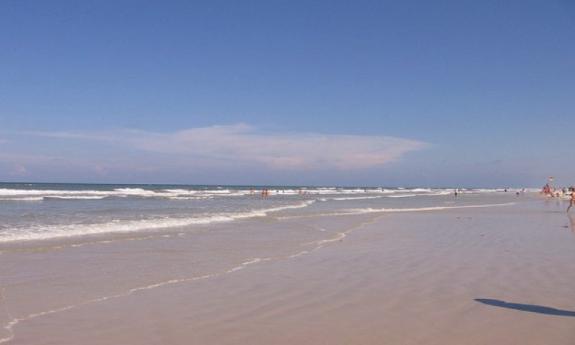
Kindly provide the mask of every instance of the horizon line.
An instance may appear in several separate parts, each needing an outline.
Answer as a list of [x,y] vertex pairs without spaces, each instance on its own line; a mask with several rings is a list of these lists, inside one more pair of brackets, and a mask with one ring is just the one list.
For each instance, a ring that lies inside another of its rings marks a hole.
[[450,186],[427,186],[417,185],[395,186],[373,185],[323,185],[311,184],[307,185],[287,184],[216,184],[210,183],[206,184],[184,183],[138,183],[92,182],[41,182],[37,181],[33,182],[29,181],[20,181],[14,182],[4,181],[0,181],[0,184],[45,184],[62,185],[69,184],[92,185],[111,185],[158,186],[190,186],[239,187],[302,187],[325,188],[403,188],[407,189],[418,188],[443,189],[518,189],[522,188],[527,189],[534,189],[540,187],[526,186],[502,186],[480,187],[460,186],[456,187]]

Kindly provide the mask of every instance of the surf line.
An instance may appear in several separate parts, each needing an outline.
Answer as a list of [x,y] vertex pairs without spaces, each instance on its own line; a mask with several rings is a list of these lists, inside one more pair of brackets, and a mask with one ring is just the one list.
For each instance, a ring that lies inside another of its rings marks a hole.
[[[309,250],[304,250],[295,254],[287,256],[288,259],[295,258],[314,252],[323,248],[328,244],[335,242],[340,242],[350,234],[355,231],[359,230],[363,227],[373,224],[380,219],[384,217],[384,215],[378,215],[369,220],[365,221],[342,232],[338,232],[333,238],[326,239],[305,243],[304,242],[303,246],[315,244],[317,246]],[[325,229],[313,226],[311,227],[316,228],[320,231],[325,231]]]
[[10,341],[14,338],[13,326],[16,324],[13,324],[13,323],[15,319],[8,310],[7,306],[2,301],[6,301],[5,294],[5,290],[4,288],[0,288],[0,303],[3,307],[4,313],[11,321],[8,322],[3,328],[6,330],[8,337],[0,339],[0,343],[4,343]]
[[[38,248],[32,249],[25,249],[27,248],[11,250],[11,252],[16,252],[20,253],[25,252],[33,252],[45,250],[52,250],[50,251],[62,250],[72,248],[78,248],[86,246],[98,245],[105,244],[111,244],[120,242],[133,241],[140,241],[154,239],[168,238],[181,237],[185,235],[182,231],[177,233],[152,235],[139,237],[134,237],[118,238],[110,240],[101,240],[85,242],[58,245],[46,246]],[[9,250],[4,251],[0,251],[0,255],[5,253],[9,253]]]
[[[15,327],[21,324],[34,319],[51,315],[110,300],[129,296],[139,292],[167,286],[208,279],[217,277],[242,270],[251,265],[269,261],[295,258],[312,253],[325,247],[327,244],[341,240],[351,233],[363,227],[374,223],[384,215],[379,215],[339,233],[334,239],[326,239],[304,244],[305,245],[316,244],[316,247],[295,254],[276,257],[254,258],[249,259],[238,265],[224,271],[192,277],[184,278],[178,278],[133,288],[121,293],[97,298],[85,301],[77,304],[69,305],[49,310],[34,313],[21,317],[13,317],[9,312],[6,305],[4,305],[5,314],[11,319],[3,327],[8,336],[0,339],[0,344],[4,344],[14,340],[16,336]],[[6,295],[4,288],[0,288],[0,301],[6,301]]]
[[[171,285],[201,280],[217,277],[228,273],[232,273],[243,269],[250,265],[271,260],[274,258],[269,257],[267,258],[253,258],[243,262],[237,266],[221,272],[186,278],[181,278],[173,279],[161,282],[133,288],[121,293],[113,295],[101,297],[85,301],[77,304],[69,305],[41,312],[33,313],[23,317],[13,317],[9,312],[5,304],[4,309],[5,313],[11,320],[3,326],[8,336],[0,339],[0,344],[8,343],[14,339],[16,335],[14,329],[17,325],[37,318],[72,310],[81,307],[117,298],[126,297],[139,292]],[[0,301],[6,301],[6,293],[2,292]]]
[[345,209],[340,212],[328,213],[324,213],[305,215],[286,216],[274,217],[279,220],[294,219],[333,216],[339,216],[360,215],[376,213],[391,213],[414,212],[427,212],[449,210],[456,209],[479,208],[500,207],[511,206],[517,204],[514,202],[508,202],[510,203],[488,204],[471,205],[451,206],[439,206],[415,208],[382,208],[376,209],[372,208],[356,209]]
[[27,241],[77,237],[89,235],[96,235],[118,233],[135,233],[146,230],[149,231],[161,229],[170,229],[190,226],[232,222],[244,219],[259,218],[268,217],[270,213],[294,209],[298,209],[307,207],[313,204],[316,200],[306,200],[299,203],[260,209],[255,209],[242,212],[216,213],[207,215],[202,217],[170,218],[143,219],[122,221],[120,222],[110,221],[102,223],[82,224],[51,225],[43,227],[39,227],[44,231],[36,232],[37,226],[19,229],[24,235],[9,234],[10,237],[0,238],[0,244],[6,243]]

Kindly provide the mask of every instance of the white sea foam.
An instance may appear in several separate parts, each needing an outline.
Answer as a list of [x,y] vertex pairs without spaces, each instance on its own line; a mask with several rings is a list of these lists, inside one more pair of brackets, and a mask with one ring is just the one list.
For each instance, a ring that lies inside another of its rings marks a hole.
[[431,192],[421,193],[409,194],[411,193],[403,194],[396,194],[387,196],[387,197],[392,198],[404,198],[408,197],[429,196],[437,196],[450,195],[453,193],[450,191],[435,191]]
[[385,196],[365,196],[361,197],[339,197],[328,199],[331,200],[339,201],[356,200],[375,199],[378,199],[383,197]]
[[22,229],[18,228],[11,231],[0,234],[0,243],[19,241],[42,240],[75,236],[90,235],[109,233],[124,233],[140,231],[181,227],[214,223],[230,222],[235,220],[259,217],[264,217],[271,213],[292,209],[304,208],[312,204],[314,200],[309,200],[296,204],[263,209],[258,209],[245,212],[227,213],[210,214],[202,216],[181,218],[172,217],[126,221],[112,221],[104,223],[56,225],[31,227]]
[[171,196],[173,197],[168,197],[168,199],[173,200],[199,200],[212,199],[215,197],[211,196]]
[[256,264],[261,262],[266,261],[272,260],[272,258],[252,258],[254,259],[250,259],[242,263],[238,266],[232,268],[227,271],[226,272],[226,273],[230,273],[235,272],[241,270],[250,265]]
[[350,209],[344,211],[331,214],[332,215],[351,215],[356,214],[379,213],[418,212],[433,211],[437,211],[455,209],[478,208],[498,207],[516,205],[512,202],[510,203],[488,204],[467,205],[457,206],[439,206],[431,207],[409,208],[372,208]]
[[45,196],[40,198],[43,200],[98,200],[106,198],[106,196],[92,196],[82,195],[78,195],[76,196]]
[[308,254],[310,251],[305,250],[288,256],[288,258],[294,258]]
[[319,213],[307,215],[302,215],[284,216],[278,217],[279,220],[326,216],[339,216],[356,215],[376,213],[391,213],[414,212],[421,212],[438,211],[454,209],[479,208],[498,207],[502,207],[515,205],[515,203],[511,202],[510,203],[488,204],[467,205],[457,206],[443,206],[431,207],[409,208],[368,208],[346,209],[341,211],[333,212]]
[[387,197],[392,198],[398,198],[415,197],[420,195],[422,194],[398,194],[394,195],[390,195]]
[[[207,189],[203,190],[187,189],[155,189],[133,188],[118,188],[111,190],[57,190],[27,189],[14,189],[0,188],[0,201],[37,201],[61,199],[74,200],[92,200],[103,199],[112,197],[121,198],[163,198],[175,200],[190,200],[203,199],[217,197],[235,197],[256,194],[256,192],[251,190],[243,189],[232,190],[228,189]],[[297,194],[297,191],[282,193],[270,193],[273,194]]]
[[39,190],[17,189],[12,189],[0,188],[0,196],[24,196],[47,195],[107,195],[114,192],[112,191],[82,190]]
[[[428,189],[407,190],[386,190],[378,192],[369,192],[367,196],[349,196],[343,197],[321,198],[318,200],[322,201],[326,201],[330,200],[337,201],[364,200],[370,199],[389,198],[402,198],[424,196],[436,196],[449,195],[453,192],[446,190],[426,190]],[[382,194],[380,195],[370,195],[375,193]],[[351,193],[352,195],[356,195],[358,193]],[[419,191],[416,193],[414,192]]]
[[0,197],[0,201],[25,201],[23,202],[30,201],[43,201],[44,199],[45,198],[41,196],[37,197],[30,196],[32,197]]
[[321,240],[314,242],[318,245],[323,245],[327,243],[335,242],[343,240],[347,235],[346,233],[342,232],[340,233],[338,233],[334,238]]
[[417,188],[413,189],[410,189],[411,192],[431,192],[432,190],[428,188]]
[[[198,189],[175,188],[169,189],[152,189],[127,187],[110,190],[80,190],[32,189],[0,188],[0,201],[37,201],[61,199],[74,200],[92,200],[105,199],[109,197],[126,198],[163,198],[175,200],[192,200],[219,197],[238,197],[252,195],[259,195],[261,190],[249,188],[241,189],[218,188]],[[379,196],[404,197],[409,194],[424,195],[438,195],[451,194],[454,189],[406,188],[389,189],[381,188],[351,188],[320,187],[316,188],[303,188],[269,189],[269,196],[292,196],[302,194],[324,196],[337,196],[332,200],[353,200],[348,198],[363,195],[364,198],[375,198]],[[461,193],[484,193],[503,192],[503,189],[462,189]]]

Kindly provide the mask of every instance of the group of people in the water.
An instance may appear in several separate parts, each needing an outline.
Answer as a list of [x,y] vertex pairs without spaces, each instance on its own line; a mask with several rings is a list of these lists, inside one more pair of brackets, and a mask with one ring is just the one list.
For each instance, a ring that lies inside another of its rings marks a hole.
[[[456,197],[460,194],[464,193],[463,192],[462,190],[458,189],[454,189],[453,191],[453,195]],[[524,188],[519,191],[518,189],[515,193],[517,195],[515,196],[520,196],[520,195],[525,193],[526,191],[526,189]],[[508,188],[506,188],[502,190],[506,193],[509,191]]]
[[541,194],[548,197],[561,198],[569,197],[570,202],[566,212],[569,212],[572,207],[575,206],[575,186],[559,188],[554,188],[548,183],[542,187]]

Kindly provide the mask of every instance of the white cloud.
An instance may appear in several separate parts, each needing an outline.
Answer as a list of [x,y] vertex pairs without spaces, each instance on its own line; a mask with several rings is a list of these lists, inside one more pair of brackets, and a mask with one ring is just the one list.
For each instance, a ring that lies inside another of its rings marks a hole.
[[16,176],[25,176],[29,174],[29,172],[25,165],[19,164],[15,164],[10,172],[11,175]]
[[422,149],[429,145],[420,141],[395,137],[307,133],[268,133],[244,124],[236,125],[204,127],[187,129],[169,133],[152,132],[133,130],[125,130],[110,132],[35,132],[26,134],[68,140],[86,140],[105,141],[123,147],[135,148],[144,151],[180,156],[191,163],[200,161],[202,165],[221,162],[248,164],[254,164],[273,169],[315,170],[326,169],[353,170],[377,167],[396,160],[409,152]]

